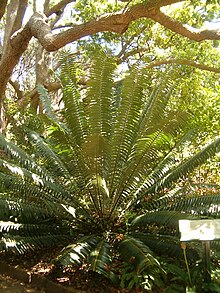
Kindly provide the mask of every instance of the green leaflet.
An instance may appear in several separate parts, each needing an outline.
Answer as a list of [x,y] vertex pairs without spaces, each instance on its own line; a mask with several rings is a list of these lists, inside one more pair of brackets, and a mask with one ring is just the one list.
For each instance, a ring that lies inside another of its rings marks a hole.
[[63,266],[67,266],[71,264],[80,265],[84,261],[85,261],[95,246],[97,244],[98,240],[96,236],[92,235],[93,236],[82,237],[84,238],[79,239],[76,243],[69,245],[62,250],[60,255],[55,259],[55,262],[60,262]]
[[161,226],[165,225],[164,226],[172,228],[178,228],[178,221],[181,219],[192,219],[193,217],[194,216],[190,215],[176,211],[157,211],[153,212],[150,212],[143,215],[137,217],[132,221],[131,225],[132,229],[134,229],[139,226],[144,228],[144,225],[153,224]]
[[153,267],[160,267],[160,265],[158,261],[153,255],[151,250],[142,242],[132,237],[128,236],[127,236],[125,237],[124,237],[120,244],[119,248],[119,252],[122,259],[129,263],[133,264],[135,266],[137,273],[140,273],[147,268],[151,267],[153,270]]
[[0,242],[0,250],[3,251],[9,251],[22,254],[29,250],[33,250],[45,247],[46,246],[53,246],[59,243],[63,243],[69,239],[69,236],[64,233],[62,234],[57,234],[34,236],[31,237],[27,236],[17,236],[5,235],[1,237]]
[[116,285],[118,284],[118,278],[113,269],[112,268],[112,255],[111,248],[108,242],[104,239],[101,240],[101,241],[97,243],[90,255],[87,262],[91,263],[92,270],[101,274],[102,274],[111,280],[112,280],[113,284]]
[[[180,243],[179,238],[177,237],[172,236],[168,235],[155,235],[152,233],[142,233],[139,232],[135,233],[131,233],[131,236],[134,237],[142,242],[148,246],[156,255],[169,256],[169,257],[181,259],[183,255],[183,252]],[[190,260],[195,261],[199,259],[199,256],[201,252],[201,246],[196,244],[191,243],[187,243],[187,254]]]
[[28,130],[30,131],[27,131],[30,141],[31,141],[38,152],[45,158],[46,158],[48,164],[52,166],[54,174],[55,174],[58,172],[59,175],[64,177],[65,178],[69,178],[70,176],[69,172],[67,168],[63,162],[62,162],[58,156],[44,141],[36,132],[32,131]]

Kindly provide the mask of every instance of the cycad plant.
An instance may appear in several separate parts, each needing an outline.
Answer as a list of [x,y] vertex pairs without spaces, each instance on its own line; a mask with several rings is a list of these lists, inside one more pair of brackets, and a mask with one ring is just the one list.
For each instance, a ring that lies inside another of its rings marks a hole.
[[[217,215],[220,200],[220,196],[185,198],[183,191],[170,189],[177,180],[183,177],[220,150],[220,138],[216,139],[197,153],[188,158],[181,160],[179,154],[185,143],[189,143],[194,136],[192,131],[185,133],[187,114],[172,110],[171,101],[173,83],[165,76],[149,95],[147,74],[142,70],[135,68],[120,82],[114,81],[115,64],[112,59],[101,53],[94,59],[87,88],[80,92],[78,87],[74,60],[67,59],[62,67],[61,76],[63,87],[63,110],[56,114],[52,109],[47,91],[43,87],[38,88],[50,127],[44,137],[29,129],[25,129],[25,139],[29,141],[33,149],[25,151],[0,135],[0,147],[4,153],[0,161],[0,186],[1,190],[0,207],[0,231],[1,235],[0,246],[1,250],[10,250],[22,253],[29,249],[39,248],[63,242],[69,242],[68,246],[62,250],[56,261],[65,266],[87,264],[89,268],[108,277],[117,285],[118,279],[117,270],[113,261],[129,263],[137,274],[144,272],[149,276],[163,271],[155,254],[182,257],[178,232],[178,220],[190,217],[206,216]],[[192,248],[188,255],[194,259],[198,257],[196,249]]]

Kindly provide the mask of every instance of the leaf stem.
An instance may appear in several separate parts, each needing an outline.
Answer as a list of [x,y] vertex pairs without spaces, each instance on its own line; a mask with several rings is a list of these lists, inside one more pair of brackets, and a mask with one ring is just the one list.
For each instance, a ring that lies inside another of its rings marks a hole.
[[186,266],[187,272],[188,274],[190,287],[192,287],[192,282],[190,272],[189,266],[186,253],[186,243],[184,242],[181,243],[181,248],[183,249],[183,253]]

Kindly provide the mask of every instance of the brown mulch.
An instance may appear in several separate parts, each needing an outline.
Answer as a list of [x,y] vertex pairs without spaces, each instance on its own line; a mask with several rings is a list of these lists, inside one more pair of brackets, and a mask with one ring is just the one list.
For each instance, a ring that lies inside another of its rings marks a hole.
[[0,293],[44,293],[44,291],[43,290],[39,290],[31,286],[17,280],[11,278],[11,277],[4,275],[0,275]]
[[[121,291],[117,290],[108,279],[98,274],[91,271],[86,271],[85,269],[77,270],[70,269],[64,270],[60,268],[56,268],[53,264],[50,263],[51,258],[52,258],[59,254],[60,248],[57,249],[49,250],[50,251],[44,250],[43,255],[41,251],[35,252],[31,252],[24,255],[18,255],[10,253],[4,254],[0,252],[0,260],[6,263],[15,267],[23,269],[30,274],[34,274],[41,275],[53,282],[74,290],[79,290],[79,292],[104,293],[116,293]],[[42,292],[40,291],[2,291],[0,286],[0,292],[16,293],[25,292]],[[21,289],[23,285],[19,285],[20,289]]]

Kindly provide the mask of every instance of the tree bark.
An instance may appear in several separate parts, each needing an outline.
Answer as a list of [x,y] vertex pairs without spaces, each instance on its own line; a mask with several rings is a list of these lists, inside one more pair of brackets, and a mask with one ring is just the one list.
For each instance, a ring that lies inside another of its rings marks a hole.
[[185,65],[197,68],[203,70],[215,73],[220,73],[220,68],[212,67],[214,66],[209,66],[202,64],[199,63],[195,61],[185,59],[181,59],[169,58],[171,59],[159,60],[155,61],[148,64],[146,67],[148,69],[162,65],[168,64],[172,64]]
[[199,30],[185,25],[171,18],[160,11],[159,8],[166,5],[181,1],[173,1],[156,1],[154,6],[152,3],[154,1],[150,1],[146,4],[138,4],[133,6],[126,11],[112,14],[105,15],[101,17],[73,27],[63,32],[55,34],[52,31],[50,27],[46,22],[45,16],[38,13],[34,14],[30,20],[29,25],[32,35],[37,38],[44,48],[49,51],[55,51],[61,48],[67,44],[86,36],[92,35],[99,32],[113,32],[122,34],[127,30],[132,21],[142,18],[149,18],[157,22],[176,33],[195,41],[210,40],[220,40],[220,31],[216,30]]
[[6,0],[1,0],[0,5],[0,21],[5,13],[5,11],[7,4],[8,1]]

